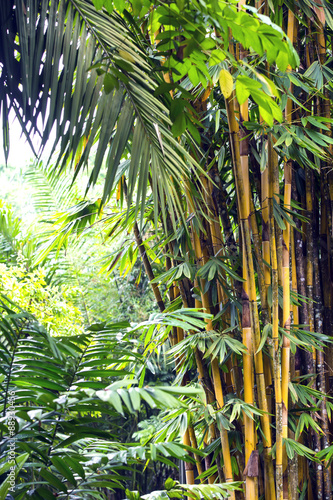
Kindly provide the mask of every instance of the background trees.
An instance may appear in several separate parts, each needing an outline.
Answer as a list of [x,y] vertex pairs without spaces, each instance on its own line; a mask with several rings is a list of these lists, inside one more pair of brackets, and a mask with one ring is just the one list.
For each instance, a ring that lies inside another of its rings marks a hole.
[[103,193],[64,211],[51,228],[49,240],[39,250],[39,260],[80,234],[87,227],[98,222],[109,239],[126,232],[126,243],[106,266],[110,270],[120,263],[122,273],[140,256],[160,311],[193,318],[197,309],[205,311],[206,329],[185,328],[175,321],[168,329],[149,327],[142,341],[145,355],[170,344],[177,382],[185,388],[198,379],[206,395],[206,405],[193,405],[184,416],[177,412],[168,414],[170,428],[153,437],[181,435],[184,443],[193,448],[193,465],[186,465],[186,484],[193,484],[196,472],[201,483],[244,481],[244,493],[235,493],[230,486],[231,498],[317,498],[331,497],[330,438],[332,351],[330,341],[332,322],[332,270],[331,81],[331,6],[327,3],[270,3],[176,2],[165,3],[73,0],[52,2],[34,0],[1,6],[2,47],[0,52],[5,151],[8,151],[7,120],[9,109],[16,113],[28,138],[40,134],[42,147],[51,139],[56,156],[54,172],[71,169],[75,179],[87,166],[87,190],[103,178]]

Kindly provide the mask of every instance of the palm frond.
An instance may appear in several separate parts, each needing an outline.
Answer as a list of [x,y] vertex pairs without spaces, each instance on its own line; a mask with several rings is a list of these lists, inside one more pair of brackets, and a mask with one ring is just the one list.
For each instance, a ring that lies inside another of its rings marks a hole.
[[[120,16],[96,11],[89,0],[65,0],[47,1],[26,0],[25,4],[18,2],[0,8],[0,22],[3,27],[0,54],[2,69],[0,80],[3,91],[1,97],[3,110],[13,110],[21,121],[24,131],[32,140],[35,133],[41,137],[40,146],[41,152],[48,141],[52,143],[52,152],[58,148],[56,164],[63,170],[68,163],[75,167],[74,178],[87,165],[90,153],[96,148],[94,165],[90,172],[89,187],[97,182],[104,160],[107,164],[102,204],[106,202],[113,188],[118,165],[129,147],[135,151],[127,167],[129,204],[137,187],[136,214],[143,207],[148,175],[150,170],[155,197],[166,201],[174,225],[176,215],[182,218],[183,212],[177,186],[193,172],[197,172],[201,169],[173,136],[168,110],[161,100],[153,95],[161,77],[152,77],[154,68],[140,46],[138,41]],[[166,220],[167,206],[162,203],[162,217]],[[105,84],[111,80],[115,88]],[[9,35],[4,35],[8,29]]]
[[32,194],[31,199],[33,206],[37,213],[41,213],[43,216],[61,209],[63,206],[68,207],[75,204],[78,198],[78,194],[77,189],[72,188],[72,176],[64,171],[60,173],[56,171],[52,165],[46,166],[41,162],[30,163],[24,173],[24,179],[30,189]]
[[13,209],[8,205],[4,203],[0,200],[0,261],[9,262],[16,258],[19,249],[22,249],[22,226],[19,217],[15,216]]

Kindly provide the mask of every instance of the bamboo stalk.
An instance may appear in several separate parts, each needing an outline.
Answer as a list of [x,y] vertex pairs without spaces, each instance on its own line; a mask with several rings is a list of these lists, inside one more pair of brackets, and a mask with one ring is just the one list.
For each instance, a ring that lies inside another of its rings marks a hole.
[[[196,437],[194,429],[192,425],[189,425],[188,428],[189,435],[192,448],[198,449],[198,446]],[[197,470],[199,475],[203,474],[204,471],[202,465],[200,456],[196,453],[194,451],[194,455],[196,463]],[[201,478],[200,482],[203,483],[203,481]]]
[[[233,475],[230,450],[228,434],[225,428],[221,428],[220,432],[222,452],[224,463],[224,473],[226,482],[233,482]],[[215,395],[218,406],[221,410],[224,406],[224,402],[221,378],[218,362],[216,357],[211,359],[211,364]],[[202,248],[198,234],[193,230],[193,236],[195,252],[197,258],[200,262],[204,262],[204,258],[208,259]],[[205,293],[201,292],[202,305],[206,312],[211,313],[209,297],[207,292]],[[209,331],[213,330],[212,322],[209,318],[206,322],[207,323],[206,330]],[[230,499],[235,500],[235,493],[231,492]],[[205,285],[202,279],[201,288],[203,290]]]
[[[252,195],[250,200],[251,206],[251,212],[250,216],[254,250],[257,266],[257,271],[259,290],[261,301],[261,320],[264,326],[270,322],[270,311],[268,306],[267,295],[268,289],[265,276],[267,267],[264,262],[262,253],[259,249],[263,247],[263,242],[260,237],[253,204]],[[271,359],[266,353],[263,354],[264,360],[264,374],[266,390],[266,395],[269,412],[271,414],[272,406],[272,401],[271,386],[272,382]],[[269,489],[266,492],[266,498],[269,498]],[[269,351],[271,351],[271,346],[268,345]],[[267,273],[270,275],[269,268]],[[269,418],[271,422],[271,418],[269,414]],[[265,244],[265,250],[267,247]],[[268,246],[268,250],[269,252],[269,244]],[[269,281],[270,283],[270,276]]]
[[279,355],[279,322],[278,299],[278,266],[275,231],[275,224],[273,210],[273,198],[274,180],[278,175],[278,167],[277,163],[269,158],[269,206],[270,210],[269,217],[270,241],[271,251],[272,283],[272,330],[273,352],[274,379],[275,399],[276,433],[276,496],[277,500],[282,500],[283,496],[283,459],[282,436],[282,400],[281,377],[281,369]]
[[[171,304],[175,299],[176,297],[176,288],[177,288],[175,283],[172,283],[169,289],[169,299]],[[177,327],[174,326],[170,335],[170,341],[172,346],[176,345],[177,341]],[[166,268],[168,272],[172,267],[171,261],[170,257],[166,256],[165,261],[166,259]],[[166,253],[168,249],[166,247]]]
[[[192,448],[197,449],[198,447],[194,429],[192,425],[188,425],[188,426],[183,437],[184,444],[189,443]],[[171,345],[175,345],[180,342],[184,339],[184,331],[179,327],[174,327],[170,336]],[[190,462],[185,462],[186,484],[194,484],[194,473],[194,469],[189,466],[193,464],[188,463]],[[204,472],[202,465],[200,456],[194,452],[194,456],[197,469],[199,476]],[[183,353],[181,356],[175,356],[176,371],[179,371],[185,361],[185,357]],[[170,298],[175,298],[180,294],[176,287],[174,283],[170,288]],[[182,380],[182,385],[186,385],[188,377],[185,374]],[[170,268],[170,259],[166,258],[167,269]],[[204,480],[201,477],[200,482],[204,484]],[[189,483],[188,481],[193,481],[193,482]]]
[[[269,226],[269,182],[268,169],[267,165],[261,175],[261,195],[262,217],[262,256],[264,265],[265,298],[267,305],[267,322],[271,322],[270,311],[267,300],[269,287],[271,286],[270,255]],[[266,355],[264,361],[264,365],[266,385],[266,390],[269,412],[272,413],[272,391],[271,386],[273,381],[272,376],[273,367],[272,363],[273,357],[272,346],[268,345],[268,347],[271,358],[270,360]]]
[[[314,313],[313,290],[313,283],[314,271],[313,267],[314,253],[313,228],[314,221],[313,206],[313,199],[314,195],[313,190],[313,174],[309,167],[306,171],[306,205],[309,222],[307,225],[307,264],[306,268],[307,282],[307,296],[309,300],[308,308],[309,314],[309,329],[312,333],[314,330]],[[316,478],[316,491],[318,500],[323,498],[323,475],[322,466],[319,464],[315,464]],[[312,435],[315,451],[317,452],[321,451],[321,447],[320,438],[317,432],[313,431]],[[316,356],[317,354],[315,348],[312,349],[313,365],[313,369],[315,372],[316,362]]]
[[[213,404],[215,397],[214,390],[211,384],[210,378],[207,372],[203,363],[202,357],[198,349],[195,349],[195,355],[196,363],[198,374],[199,382],[203,388],[205,392],[207,398],[208,404]],[[211,440],[216,440],[216,435],[215,426],[214,424],[210,424],[209,428]],[[216,473],[208,477],[208,484],[214,484],[217,478]],[[202,306],[196,298],[195,307],[199,309]],[[206,457],[205,460],[207,462],[208,457]]]
[[[195,484],[194,469],[194,465],[190,462],[185,462],[185,468],[186,484]],[[190,438],[189,429],[187,428],[183,436],[183,444],[190,447],[191,446],[191,442]],[[186,497],[189,498],[191,497]]]
[[[247,349],[247,353],[243,354],[244,386],[244,401],[252,405],[254,404],[254,395],[253,390],[254,384],[253,361],[252,329],[250,307],[250,303],[248,278],[248,269],[246,264],[245,247],[245,240],[243,236],[243,280],[244,278],[242,297],[242,320],[243,342]],[[244,197],[244,207],[243,212],[240,216],[248,219],[250,215],[250,195],[248,165],[248,143],[243,136],[240,146],[240,165],[244,181],[244,190],[246,194]],[[245,427],[245,444],[248,444],[245,449],[245,463],[247,466],[256,447],[256,439],[253,419],[246,415],[243,415]],[[246,474],[246,499],[251,499],[257,497],[257,486],[254,478]],[[247,101],[241,108],[241,114],[244,119],[248,119]],[[245,382],[248,377],[248,381]]]
[[250,222],[252,233],[254,252],[255,257],[257,266],[257,271],[258,285],[261,303],[261,311],[262,321],[264,325],[268,323],[269,319],[269,313],[267,299],[267,289],[265,279],[265,267],[263,259],[262,250],[261,250],[263,245],[261,236],[260,235],[257,222],[253,200],[251,193],[249,194],[250,202],[250,210],[249,214],[250,218]]
[[[287,334],[290,334],[291,315],[290,292],[290,270],[289,266],[290,250],[290,224],[285,220],[286,229],[283,232],[283,266],[282,270],[283,274],[283,327]],[[290,370],[290,341],[287,335],[283,335],[283,343],[281,361],[281,379],[282,401],[282,438],[288,438],[288,404],[289,392]],[[291,196],[291,179],[292,173],[290,160],[285,165],[284,171],[285,181],[284,204],[285,208],[290,208]],[[283,492],[284,498],[288,498],[288,473],[284,479]],[[288,462],[288,458],[284,447],[283,454],[283,462],[284,460],[283,470],[286,471]]]
[[[209,219],[209,223],[212,240],[214,255],[220,257],[223,255],[222,237],[220,225],[217,218],[214,208],[211,204],[211,200],[207,197],[206,202],[208,206],[212,211],[213,217]],[[234,393],[236,392],[236,383],[237,379],[233,376],[234,372],[234,366],[230,357],[227,363],[228,372],[224,374],[227,386],[231,388]],[[217,290],[220,309],[221,311],[227,300],[226,295],[220,283],[218,281],[217,286]],[[224,314],[225,322],[227,323],[229,316],[228,310]],[[210,182],[210,186],[207,185],[207,193],[212,191],[212,186]],[[222,269],[221,274],[226,282],[226,275],[224,270]]]
[[[212,182],[204,179],[206,198],[206,205],[210,211],[209,226],[211,235],[213,255],[216,257],[221,257],[224,255],[223,240],[220,223],[218,218],[216,205],[213,194],[214,192],[214,187]],[[235,393],[240,394],[240,386],[238,374],[237,358],[234,357],[233,363],[231,358],[228,359],[227,364],[228,372],[223,374],[227,385]],[[228,300],[228,299],[224,290],[220,283],[217,281],[217,291],[220,311]],[[230,318],[229,310],[226,310],[223,316],[226,327],[230,326],[229,322]],[[220,272],[225,282],[227,281],[225,272],[222,268]],[[215,180],[216,178],[217,172],[215,172]]]
[[137,223],[135,221],[133,229],[135,240],[139,249],[140,254],[144,267],[152,288],[156,301],[161,312],[165,311],[165,306],[158,285],[153,281],[155,277],[149,260],[147,256],[146,250],[141,236],[139,230]]
[[[209,455],[206,455],[204,461],[205,459],[205,469],[208,470],[212,467],[211,458]],[[208,482],[209,484],[213,484],[216,482],[217,478],[217,474],[213,474],[208,477]],[[205,449],[207,447],[209,443],[208,434],[209,433],[205,432],[204,437],[204,445]],[[212,425],[213,427],[215,426],[213,425]]]
[[[317,363],[316,367],[318,376],[317,379],[317,388],[323,395],[323,399],[320,405],[320,410],[321,420],[320,424],[323,431],[323,435],[321,441],[322,449],[326,448],[330,445],[330,441],[328,419],[326,404],[327,387],[325,373],[325,359],[323,350],[318,350],[316,359]],[[318,245],[314,245],[314,307],[315,331],[318,333],[324,333],[323,299],[322,294],[321,278],[319,264],[319,250]],[[332,486],[331,472],[331,468],[328,467],[323,469],[323,498],[326,500],[330,498]],[[319,240],[319,228],[317,222],[314,229],[315,231],[315,241]],[[318,205],[319,204],[315,203],[315,221],[319,221]]]
[[[247,269],[244,244],[244,233],[243,236],[243,279],[242,292],[241,296],[242,302],[242,341],[247,350],[243,354],[244,394],[244,400],[247,404],[254,405],[254,389],[253,356],[252,333],[251,315],[249,301],[248,268]],[[232,104],[226,100],[228,122],[230,131],[233,139],[231,142],[233,148],[234,170],[236,162],[244,177],[245,189],[249,196],[240,197],[238,184],[236,181],[236,189],[238,200],[242,199],[244,205],[239,217],[248,219],[250,213],[249,190],[248,165],[248,144],[244,137],[240,144],[240,135],[239,127],[234,115]],[[254,420],[249,416],[243,413],[245,440],[245,458],[246,470],[248,469],[248,465],[256,449],[256,438],[254,424]],[[245,479],[245,496],[246,500],[253,500],[258,498],[258,493],[255,478],[246,474]],[[241,108],[242,119],[247,118],[247,101]]]
[[[255,353],[254,357],[259,407],[265,412],[261,418],[262,427],[265,438],[263,439],[264,449],[264,457],[268,472],[267,477],[270,485],[271,499],[275,498],[274,476],[272,460],[270,455],[271,445],[271,431],[268,413],[268,408],[265,383],[262,352],[259,348],[261,338],[256,292],[253,261],[251,247],[252,247],[250,234],[249,219],[249,203],[245,202],[249,199],[249,192],[245,190],[247,181],[242,168],[239,139],[239,130],[234,111],[232,99],[230,98],[226,100],[226,105],[229,128],[231,132],[232,140],[232,149],[236,188],[240,212],[241,225],[243,240],[243,252],[245,256],[245,264],[249,294],[248,293],[250,307],[251,323],[251,332],[252,342]],[[244,376],[244,384],[246,377]]]
[[[282,439],[288,438],[288,415],[290,368],[290,339],[286,336],[290,333],[291,317],[290,290],[290,223],[284,220],[285,228],[283,231],[282,252],[282,275],[283,297],[283,307],[282,324],[286,333],[283,337],[283,344],[281,356],[281,385],[282,407]],[[284,207],[290,210],[291,196],[292,172],[292,162],[287,160],[284,165]],[[288,485],[289,481],[288,472],[288,459],[285,447],[283,447],[283,470],[284,474],[283,481],[283,498],[288,499]],[[295,31],[295,18],[293,13],[289,8],[288,13],[288,23],[287,34],[292,44],[294,43]],[[292,122],[292,110],[293,108],[291,99],[288,99],[286,106],[286,120],[290,125]],[[290,91],[293,90],[291,85]]]

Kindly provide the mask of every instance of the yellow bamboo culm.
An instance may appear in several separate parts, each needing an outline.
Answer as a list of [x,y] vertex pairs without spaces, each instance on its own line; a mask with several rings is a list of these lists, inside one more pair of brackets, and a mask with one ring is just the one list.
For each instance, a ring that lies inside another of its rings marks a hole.
[[[243,273],[242,308],[242,341],[247,350],[243,355],[244,391],[244,400],[247,404],[254,405],[254,392],[253,353],[252,336],[251,317],[249,300],[248,277],[243,236]],[[234,164],[237,161],[245,176],[244,181],[246,185],[246,190],[249,194],[248,165],[248,157],[246,149],[246,142],[242,142],[243,150],[243,155],[240,151],[239,132],[239,127],[233,112],[233,104],[230,102],[228,116],[229,128],[234,138],[233,145]],[[251,456],[256,449],[256,437],[255,433],[254,422],[252,418],[244,414],[245,450],[245,464],[247,469]],[[258,493],[255,478],[246,473],[245,482],[245,496],[246,500],[254,500],[258,498]],[[242,198],[244,215],[240,214],[240,217],[249,217],[250,209],[249,195]],[[241,107],[241,112],[244,120],[247,116],[247,102]]]
[[[283,299],[282,325],[286,333],[283,337],[283,343],[281,357],[281,385],[282,407],[282,439],[288,438],[288,405],[290,372],[290,339],[286,336],[290,333],[291,315],[290,290],[290,222],[284,221],[285,226],[282,237],[282,277]],[[290,210],[291,196],[292,161],[286,159],[284,166],[284,207]],[[288,473],[287,468],[288,464],[288,460],[285,447],[283,447],[283,498],[288,500]],[[290,9],[288,12],[288,20],[287,35],[292,43],[294,42],[295,30],[295,18],[293,13]],[[291,124],[292,120],[292,99],[287,100],[285,115],[287,123]]]
[[[233,475],[230,450],[228,435],[227,430],[222,428],[220,432],[222,453],[224,464],[224,473],[226,482],[233,482]],[[211,361],[215,397],[220,409],[222,409],[224,405],[221,377],[217,359]],[[199,236],[192,226],[192,242],[196,257],[201,264],[207,259],[206,255],[204,256]],[[202,292],[201,295],[202,305],[206,313],[211,313],[209,295]],[[190,211],[194,212],[194,204],[189,189],[186,190],[187,198],[187,203]],[[207,320],[206,330],[209,331],[213,330],[212,320]],[[230,499],[235,500],[235,494],[232,490],[230,494]],[[201,289],[204,290],[204,283],[201,283]],[[196,307],[200,304],[196,303]]]
[[[249,299],[248,276],[244,245],[245,243],[243,234],[243,280],[244,278],[242,293],[242,341],[247,350],[243,353],[244,393],[244,401],[250,405],[254,405],[254,372],[251,318]],[[243,169],[246,177],[245,182],[249,190],[248,171],[248,152],[247,148],[248,144],[243,140],[243,150],[241,155],[239,143],[239,127],[234,114],[234,103],[229,103],[229,113],[227,110],[229,129],[234,139],[231,144],[233,157],[234,169],[237,162],[240,169]],[[253,419],[247,415],[243,414],[244,426],[245,452],[245,471],[247,471],[251,458],[255,452],[256,448],[256,435]],[[245,500],[256,500],[258,497],[258,487],[256,478],[246,472],[245,479]],[[248,101],[245,101],[240,110],[243,120],[248,120]],[[244,206],[243,211],[248,218],[250,211],[249,195],[247,199],[243,199]],[[242,0],[238,3],[240,9],[246,4],[246,0]],[[236,51],[239,58],[239,44]],[[225,101],[228,109],[228,100]],[[237,193],[238,199],[240,198],[238,191]],[[240,214],[241,219],[243,214]]]
[[[223,240],[219,218],[215,215],[209,219],[209,223],[211,234],[214,256],[221,257],[224,255],[223,246]],[[239,388],[235,379],[235,372],[237,369],[237,359],[235,359],[233,363],[229,358],[227,365],[229,372],[227,375],[227,385],[231,384],[234,393],[236,393]],[[220,311],[228,300],[226,293],[219,282],[217,284],[217,291]],[[211,194],[213,189],[213,184],[210,182],[206,184],[206,193],[210,193],[206,197],[207,206],[211,209],[212,213],[214,213],[213,203]],[[228,309],[224,314],[224,319],[227,324],[230,319],[230,312]],[[226,280],[226,273],[222,268],[221,272],[223,280]]]
[[274,384],[275,396],[276,432],[276,500],[283,500],[283,464],[282,431],[282,401],[281,378],[281,369],[279,351],[279,328],[278,277],[277,244],[275,234],[275,229],[273,209],[274,181],[278,173],[278,166],[273,150],[272,138],[270,138],[268,153],[269,183],[269,223],[271,259],[272,277],[272,331],[273,353]]
[[[201,357],[200,356],[198,350],[196,350],[195,353],[196,364],[197,368],[199,381],[205,391],[207,399],[208,404],[213,404],[214,400],[214,397],[212,393],[205,385],[205,372]],[[216,439],[215,424],[213,423],[209,425],[210,440],[213,441]],[[208,483],[213,484],[217,481],[217,474],[213,474],[208,477]],[[195,298],[195,308],[197,309],[201,308],[201,303]],[[207,436],[205,433],[205,443],[208,444]],[[197,283],[194,285],[197,286]]]
[[[264,271],[265,297],[265,301],[268,309],[266,321],[270,322],[271,320],[270,308],[268,306],[268,290],[271,285],[270,254],[269,227],[269,182],[268,169],[267,165],[261,175],[261,196],[262,218],[262,254]],[[264,353],[264,371],[266,387],[266,391],[269,415],[269,419],[271,423],[271,414],[273,413],[272,390],[272,386],[273,380],[272,376],[273,372],[273,354],[272,345],[268,344],[267,346],[270,356]],[[271,499],[269,485],[266,480],[265,485],[265,498]]]
[[[284,220],[285,228],[283,232],[282,267],[283,306],[283,327],[288,334],[290,332],[291,316],[290,291],[290,223]],[[283,415],[282,432],[283,438],[288,438],[288,387],[290,376],[290,341],[286,335],[283,335],[283,341],[281,365],[282,373],[282,403]],[[284,204],[285,208],[290,209],[291,197],[292,162],[287,160],[284,165]],[[288,36],[293,42],[294,32],[294,18],[293,14],[289,9],[288,16]],[[292,101],[288,99],[286,107],[286,121],[291,124],[292,114]],[[284,451],[284,470],[287,465],[287,457]]]
[[[214,209],[210,193],[212,192],[213,186],[211,182],[207,183],[207,180],[205,180],[206,190],[206,202],[208,207],[211,211],[214,216],[210,218],[209,223],[210,230],[211,234],[212,244],[214,256],[222,256],[223,247],[222,242],[222,237],[220,225],[218,218],[214,215]],[[226,295],[220,283],[218,281],[217,286],[217,292],[220,309],[220,311],[227,300]],[[228,377],[233,388],[233,392],[236,392],[234,378],[231,369],[228,374]],[[230,318],[227,310],[223,317]],[[222,274],[225,280],[226,276],[224,270],[222,270]],[[229,360],[229,364],[228,368],[231,368],[231,360]]]
[[[192,425],[188,425],[183,437],[183,443],[195,449],[199,448],[198,447],[194,429]],[[193,464],[185,461],[185,466],[186,484],[194,484],[194,471]],[[171,344],[175,345],[180,342],[184,339],[184,330],[176,326],[175,331],[176,329],[175,335],[171,336]],[[178,372],[181,368],[185,360],[184,355],[179,356],[175,356],[176,369]],[[200,457],[194,453],[194,456],[198,473],[200,475],[204,472],[202,466]],[[173,299],[179,295],[179,291],[177,287],[173,284],[172,293]],[[186,385],[186,373],[182,381],[182,385]],[[203,479],[200,479],[200,482],[203,483]]]
[[[184,435],[183,440],[184,444],[190,443],[188,445],[195,449],[198,449],[198,447],[194,429],[192,425],[188,425]],[[194,480],[194,472],[193,465],[185,462],[186,480],[188,484],[193,484],[195,483],[189,483],[188,480]],[[200,475],[204,472],[201,461],[200,457],[194,452],[194,456],[198,473]],[[177,371],[180,370],[185,360],[183,355],[175,359]],[[184,338],[184,332],[182,328],[177,327],[177,339],[176,343],[181,342]],[[204,483],[204,479],[200,479],[200,483]],[[186,383],[183,378],[182,385]],[[192,465],[192,468],[189,466]]]
[[[291,248],[291,277],[292,287],[291,287],[294,294],[297,295],[298,288],[297,287],[297,281],[296,264],[295,245],[294,234],[292,230],[291,232],[291,238],[290,242]],[[298,326],[299,322],[299,313],[298,306],[294,303],[292,307],[293,317],[293,324]]]
[[[254,384],[254,372],[251,320],[249,301],[248,279],[247,268],[245,260],[245,253],[243,248],[243,278],[244,280],[242,292],[242,340],[247,350],[243,355],[244,391],[244,401],[252,405],[254,401],[254,394],[253,390]],[[242,143],[243,149],[243,155],[241,155],[239,144],[240,134],[239,127],[234,115],[234,105],[238,104],[234,101],[230,107],[233,111],[233,113],[228,112],[229,129],[233,136],[232,142],[234,166],[235,166],[235,161],[242,162],[244,166],[248,160],[247,148],[248,144],[244,138]],[[253,420],[248,416],[244,414],[243,417],[244,421],[245,443],[245,464],[247,470],[250,459],[256,448],[256,435]],[[246,500],[250,499],[254,499],[258,497],[258,489],[254,478],[246,474],[245,480],[246,484]],[[248,100],[241,107],[241,115],[244,121],[248,119]],[[243,57],[243,51],[240,50],[240,45],[236,44],[236,58]],[[245,211],[249,214],[250,210],[249,197],[247,200],[243,200],[246,205]],[[246,4],[246,0],[240,0],[238,5],[240,9]],[[244,237],[243,239],[243,246],[244,248]]]
[[[230,448],[227,429],[221,428],[220,432],[222,453],[224,464],[224,473],[226,482],[233,482],[233,475]],[[221,410],[224,406],[224,402],[221,377],[217,358],[211,359],[211,364],[215,395],[218,406]],[[203,263],[207,259],[207,255],[204,255],[198,234],[193,230],[193,238],[196,257]],[[202,305],[206,313],[211,313],[210,306],[209,294],[201,292]],[[213,325],[211,320],[207,318],[206,323],[207,323],[206,330],[211,332],[213,329]],[[230,493],[230,499],[235,500],[235,494],[232,490]],[[201,290],[203,290],[205,286],[204,279],[201,282]]]
[[[283,327],[288,334],[290,332],[291,316],[290,291],[290,223],[284,220],[285,226],[283,233],[282,270],[283,302]],[[283,417],[283,438],[288,438],[288,387],[290,375],[290,341],[286,335],[283,335],[283,339],[282,358],[281,362],[282,366],[282,395]],[[284,165],[284,207],[290,210],[291,196],[292,161],[286,161]],[[287,120],[290,122],[291,118],[292,103],[288,98],[286,113]]]
[[[290,224],[285,220],[286,227],[283,231],[282,278],[283,276],[283,327],[287,334],[290,334],[291,314],[290,291],[290,267],[289,263],[290,257]],[[288,438],[288,403],[290,372],[290,341],[287,335],[283,335],[283,343],[281,361],[282,408],[282,438]],[[291,162],[286,162],[284,169],[285,182],[284,201],[284,206],[288,209],[290,208],[291,194]],[[288,480],[284,480],[284,498],[288,498]],[[288,459],[284,447],[283,456],[284,463],[283,470],[286,471]]]
[[[185,470],[186,484],[195,484],[194,469],[193,464],[189,462],[185,462]],[[183,437],[183,444],[187,446],[191,446],[190,434],[188,429],[186,429],[186,430]]]
[[[271,285],[270,252],[269,229],[269,180],[268,169],[267,165],[261,175],[261,196],[262,218],[262,256],[264,263],[264,274],[265,290],[266,298],[265,296],[266,304],[268,301],[268,291]],[[272,360],[269,360],[270,367],[265,366],[265,377],[267,390],[270,389],[272,382],[272,375],[273,369]],[[269,411],[272,413],[271,403],[271,394],[269,391],[268,396]],[[271,321],[270,309],[269,308],[267,320]],[[272,358],[272,350],[270,345],[269,350]]]
[[[249,404],[254,405],[254,400],[253,387],[254,387],[253,358],[252,333],[249,297],[248,277],[245,252],[245,242],[243,236],[243,279],[245,280],[243,284],[242,311],[242,329],[243,343],[246,347],[247,351],[243,356],[244,384],[244,401]],[[244,201],[244,217],[249,217],[250,213],[250,194],[248,167],[248,151],[246,139],[242,138],[240,156],[240,161],[244,183],[245,194]],[[245,436],[245,464],[248,464],[252,453],[256,448],[256,438],[253,419],[244,414]],[[255,478],[246,474],[246,499],[252,500],[257,497],[257,486],[255,482]],[[241,115],[244,120],[248,120],[248,102],[246,101],[241,107]]]
[[265,264],[264,269],[264,277],[266,288],[266,295],[271,284],[270,265],[270,252],[269,231],[268,227],[269,221],[269,206],[268,202],[269,194],[269,187],[268,170],[267,165],[261,175],[261,194],[262,216],[262,249],[263,259]]
[[[192,448],[197,449],[198,449],[198,446],[196,437],[194,429],[192,425],[188,425],[188,431]],[[204,471],[202,465],[200,457],[198,454],[194,453],[194,456],[196,463],[197,470],[199,475],[202,475]],[[202,478],[201,477],[200,481],[202,484],[204,482]]]
[[[248,292],[250,309],[251,327],[251,339],[254,351],[255,376],[257,388],[259,407],[264,412],[261,418],[262,429],[264,436],[263,440],[265,467],[267,467],[267,479],[272,500],[275,500],[275,493],[274,474],[272,458],[270,453],[272,444],[271,429],[268,413],[268,409],[263,364],[262,350],[259,348],[261,339],[258,307],[256,297],[256,291],[254,267],[252,254],[250,229],[249,220],[249,212],[246,212],[246,199],[250,200],[250,194],[249,190],[245,191],[247,181],[244,182],[244,175],[242,168],[240,151],[239,130],[238,124],[236,119],[232,99],[228,97],[226,104],[228,123],[232,138],[232,150],[236,189],[240,211],[241,226],[243,241],[243,253],[245,256],[245,266],[247,274]],[[247,374],[244,367],[244,385],[247,378],[252,381],[253,367],[251,365],[251,371]]]
[[[263,433],[265,437],[263,440],[264,447],[265,487],[266,496],[267,500],[275,499],[275,489],[273,465],[271,455],[271,431],[267,395],[263,355],[262,350],[258,350],[261,341],[256,289],[254,275],[253,260],[251,251],[250,226],[249,224],[250,218],[251,195],[250,190],[249,178],[248,157],[242,161],[243,156],[241,156],[241,176],[237,175],[237,182],[239,186],[239,192],[242,193],[241,197],[248,201],[244,204],[245,212],[241,216],[243,220],[243,244],[244,264],[247,275],[248,291],[251,320],[251,341],[254,351],[254,356],[255,374],[259,404],[260,408],[265,412],[261,419]],[[251,379],[254,385],[254,373]]]

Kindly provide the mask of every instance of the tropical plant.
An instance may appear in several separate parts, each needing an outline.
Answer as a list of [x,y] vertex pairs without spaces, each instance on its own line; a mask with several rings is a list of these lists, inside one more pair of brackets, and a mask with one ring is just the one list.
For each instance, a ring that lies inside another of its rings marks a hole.
[[[55,124],[54,152],[59,147],[55,166],[61,170],[69,163],[74,168],[75,179],[88,163],[89,176],[88,189],[105,173],[104,192],[93,211],[97,220],[114,190],[122,211],[108,215],[106,234],[112,236],[120,229],[133,232],[136,248],[125,257],[132,266],[135,252],[141,259],[161,313],[203,309],[206,313],[206,329],[184,328],[176,322],[167,331],[150,324],[143,339],[146,356],[168,341],[184,393],[197,374],[208,402],[197,406],[188,419],[182,411],[166,414],[167,426],[160,435],[181,434],[185,444],[192,447],[194,462],[186,467],[187,496],[195,487],[196,472],[203,489],[218,481],[232,485],[238,479],[245,481],[243,494],[230,489],[230,498],[266,499],[330,497],[332,493],[331,469],[320,461],[331,458],[330,431],[332,368],[332,209],[331,62],[332,6],[327,2],[224,2],[217,0],[202,2],[177,0],[171,2],[88,0],[6,2],[0,9],[2,45],[0,54],[5,147],[7,153],[8,109],[16,113],[27,136],[39,131],[43,148]],[[54,246],[91,222],[91,204],[85,202],[66,214],[53,238]],[[94,147],[96,152],[93,166],[87,161]],[[203,460],[199,452],[206,446],[210,453]],[[162,269],[152,264],[157,258]]]
[[[32,226],[34,235],[33,253],[30,257],[30,268],[34,269],[42,264],[47,273],[46,280],[53,285],[71,285],[78,287],[79,293],[75,299],[86,316],[87,322],[103,321],[109,318],[139,322],[147,319],[154,308],[149,284],[137,260],[137,252],[132,250],[133,243],[129,237],[119,238],[110,245],[100,227],[94,225],[99,209],[98,197],[93,200],[85,199],[77,181],[72,187],[72,179],[70,173],[63,171],[60,176],[51,164],[48,168],[40,162],[35,164],[31,164],[25,169],[23,181],[28,188],[31,195],[31,202],[37,214]],[[112,260],[118,261],[121,256],[120,267],[123,271],[121,280],[113,272]],[[84,239],[80,237],[84,230]],[[132,252],[131,259],[126,258]],[[97,193],[100,186],[96,186]],[[85,183],[83,178],[80,184]]]
[[[129,337],[129,323],[93,324],[85,334],[52,338],[35,318],[5,298],[1,303],[0,329],[1,333],[1,442],[1,474],[3,481],[0,490],[0,499],[4,500],[9,490],[17,498],[75,498],[107,498],[106,492],[129,488],[144,490],[146,481],[151,481],[150,460],[160,462],[168,474],[176,465],[174,459],[193,460],[189,454],[192,449],[182,445],[178,439],[155,442],[151,439],[139,445],[129,442],[140,413],[153,414],[159,409],[190,410],[190,403],[204,397],[201,387],[144,386],[147,361],[140,351],[140,341]],[[175,322],[185,328],[195,328],[201,321],[186,314],[181,318],[170,314],[162,320],[168,330]],[[139,474],[143,467],[148,468],[148,474]],[[225,491],[226,485],[218,485],[217,490]],[[11,477],[10,470],[15,470],[15,482]],[[124,442],[118,437],[123,436]]]
[[9,263],[16,260],[18,254],[21,249],[21,226],[19,218],[15,216],[10,206],[1,201],[0,208],[0,251],[1,261]]
[[83,333],[83,327],[84,321],[80,310],[74,304],[77,300],[78,290],[72,286],[58,285],[47,285],[45,271],[41,268],[31,271],[27,271],[23,261],[18,265],[8,267],[4,264],[0,264],[0,293],[16,303],[22,309],[35,316],[38,321],[42,324],[49,333],[54,336],[65,335],[79,335]]

